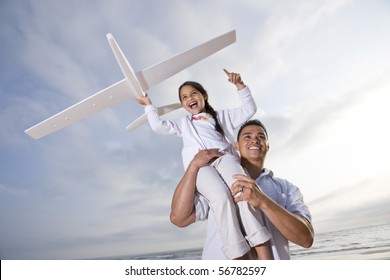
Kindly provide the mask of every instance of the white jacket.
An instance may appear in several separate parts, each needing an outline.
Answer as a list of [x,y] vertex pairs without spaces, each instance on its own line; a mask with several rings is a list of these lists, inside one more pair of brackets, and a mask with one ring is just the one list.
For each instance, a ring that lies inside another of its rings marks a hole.
[[[182,155],[184,167],[186,169],[189,163],[200,149],[212,148],[210,147],[204,147],[203,142],[199,137],[192,123],[192,116],[186,116],[180,119],[174,121],[161,119],[155,106],[153,105],[147,105],[145,108],[150,126],[156,133],[164,135],[176,135],[183,138],[183,146]],[[254,115],[257,109],[257,106],[249,88],[247,87],[237,92],[241,103],[241,107],[230,109],[217,110],[217,117],[219,122],[222,127],[228,142],[231,144],[228,152],[237,155],[233,145],[235,143],[234,134],[234,130],[240,126]]]

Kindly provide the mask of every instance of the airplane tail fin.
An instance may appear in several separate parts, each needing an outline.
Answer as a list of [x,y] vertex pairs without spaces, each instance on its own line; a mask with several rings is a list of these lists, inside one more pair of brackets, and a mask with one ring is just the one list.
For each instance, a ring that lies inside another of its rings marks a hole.
[[106,36],[113,52],[120,66],[123,73],[130,84],[130,85],[133,90],[132,94],[140,96],[145,96],[145,94],[132,68],[116,41],[111,33],[107,33]]

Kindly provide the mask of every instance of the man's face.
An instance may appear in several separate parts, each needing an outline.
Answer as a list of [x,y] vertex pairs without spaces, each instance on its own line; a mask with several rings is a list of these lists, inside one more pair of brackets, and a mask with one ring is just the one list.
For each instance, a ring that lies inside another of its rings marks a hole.
[[250,125],[243,128],[240,135],[238,140],[236,143],[236,148],[239,152],[241,157],[245,159],[264,159],[267,152],[269,148],[268,141],[266,134],[262,127],[255,125]]

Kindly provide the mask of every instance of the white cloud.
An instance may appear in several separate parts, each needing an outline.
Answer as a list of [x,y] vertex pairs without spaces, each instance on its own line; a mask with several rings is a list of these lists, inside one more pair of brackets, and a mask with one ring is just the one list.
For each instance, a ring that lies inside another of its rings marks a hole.
[[350,0],[343,1],[335,0],[329,1],[297,1],[301,3],[287,1],[275,6],[267,17],[265,23],[259,31],[258,36],[253,38],[254,42],[251,49],[254,62],[249,72],[255,73],[260,77],[256,85],[260,89],[272,82],[282,75],[289,71],[291,66],[288,60],[291,59],[285,55],[291,45],[295,44],[296,40],[299,40],[302,33],[311,31],[318,22],[331,15],[345,5],[350,4]]

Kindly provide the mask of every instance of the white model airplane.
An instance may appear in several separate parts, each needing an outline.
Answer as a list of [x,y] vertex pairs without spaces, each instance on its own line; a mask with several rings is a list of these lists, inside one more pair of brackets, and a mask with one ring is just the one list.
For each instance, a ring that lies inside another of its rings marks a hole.
[[[113,37],[111,34],[107,34],[107,39],[126,78],[91,96],[55,115],[26,130],[25,133],[35,139],[38,139],[61,129],[98,112],[115,105],[123,102],[135,96],[145,96],[145,91],[195,63],[209,56],[236,41],[236,32],[233,30],[198,46],[145,69],[135,73]],[[160,115],[170,112],[181,107],[181,103],[176,103],[158,108]],[[145,113],[126,128],[130,130],[142,125],[146,120]]]

